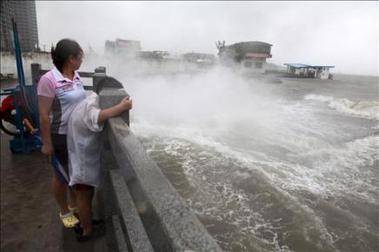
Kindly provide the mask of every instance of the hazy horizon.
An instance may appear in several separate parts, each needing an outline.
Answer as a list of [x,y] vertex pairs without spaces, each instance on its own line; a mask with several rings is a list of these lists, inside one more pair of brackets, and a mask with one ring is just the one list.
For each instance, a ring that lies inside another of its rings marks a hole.
[[287,62],[296,62],[310,64],[335,65],[334,73],[373,75],[379,75],[378,60],[379,51],[378,44],[379,25],[378,2],[108,2],[36,1],[37,17],[40,46],[49,49],[51,45],[66,37],[77,40],[86,51],[90,47],[102,54],[106,40],[124,39],[141,40],[142,50],[166,50],[172,53],[201,52],[217,54],[215,43],[218,40],[225,40],[227,44],[243,41],[259,40],[273,44],[272,51],[273,56],[268,62],[280,65]]

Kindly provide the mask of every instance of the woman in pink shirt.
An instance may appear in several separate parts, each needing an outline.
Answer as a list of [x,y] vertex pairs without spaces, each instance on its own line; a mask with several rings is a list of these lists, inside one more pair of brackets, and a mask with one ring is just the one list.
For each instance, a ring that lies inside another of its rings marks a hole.
[[81,65],[83,56],[83,51],[77,42],[69,39],[62,39],[57,43],[56,47],[51,50],[52,59],[55,67],[40,78],[37,90],[38,94],[41,136],[43,144],[42,153],[52,158],[51,159],[54,170],[52,181],[52,190],[55,198],[60,208],[60,217],[65,227],[69,228],[73,228],[79,221],[74,214],[76,207],[76,202],[75,195],[72,189],[69,189],[71,202],[69,207],[67,198],[68,182],[68,156],[66,138],[68,120],[73,110],[78,103],[86,98],[86,96],[82,81],[77,71]]
[[[82,184],[72,183],[73,188],[68,186],[70,181],[68,164],[69,160],[67,145],[67,136],[70,116],[77,119],[75,121],[78,126],[86,115],[72,114],[75,108],[87,99],[83,84],[77,71],[82,63],[83,52],[79,44],[73,40],[63,39],[57,43],[56,47],[51,50],[53,62],[55,67],[40,78],[37,89],[39,102],[40,128],[43,145],[42,152],[51,157],[54,170],[52,182],[52,188],[54,196],[60,208],[60,217],[65,227],[71,228],[75,227],[78,242],[83,242],[100,236],[104,234],[103,230],[104,222],[101,220],[92,220],[92,200],[94,192],[94,186],[87,183]],[[101,110],[96,110],[96,118],[92,118],[96,124],[101,125],[109,118],[118,116],[125,111],[132,108],[132,102],[129,98],[125,98],[118,104],[112,107]],[[73,213],[78,205],[78,212],[81,223]],[[67,189],[69,189],[71,202],[70,203],[70,208],[67,200]],[[85,149],[91,146],[80,146]],[[73,132],[71,124],[71,133]],[[72,142],[72,133],[70,137]],[[79,154],[80,152],[72,154]]]

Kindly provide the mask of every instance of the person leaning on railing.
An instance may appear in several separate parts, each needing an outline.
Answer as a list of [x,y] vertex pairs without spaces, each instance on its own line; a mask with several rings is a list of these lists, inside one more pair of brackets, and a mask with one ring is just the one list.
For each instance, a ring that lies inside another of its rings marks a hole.
[[75,226],[76,237],[79,242],[84,242],[105,235],[104,220],[94,220],[92,217],[92,204],[95,188],[99,186],[101,182],[101,170],[100,163],[101,141],[99,133],[103,128],[104,123],[107,119],[121,115],[124,112],[132,108],[132,100],[128,97],[124,98],[120,103],[112,107],[101,110],[99,107],[99,98],[96,93],[91,92],[84,101],[80,102],[74,109],[68,122],[67,143],[69,162],[69,186],[74,188],[76,196],[80,223]]

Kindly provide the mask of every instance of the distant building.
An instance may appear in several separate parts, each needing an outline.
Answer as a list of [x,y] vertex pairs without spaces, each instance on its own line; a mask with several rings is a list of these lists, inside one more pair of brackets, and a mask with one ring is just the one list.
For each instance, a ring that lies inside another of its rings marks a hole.
[[33,51],[38,50],[38,35],[36,13],[35,1],[15,1],[1,0],[1,51],[12,52],[13,50],[13,32],[12,23],[11,19],[14,18],[17,25],[21,48],[22,52],[29,52]]
[[335,67],[334,66],[324,65],[310,65],[298,63],[286,63],[283,65],[287,66],[287,76],[291,77],[308,78],[328,79],[332,79],[332,74],[330,74],[330,69]]
[[135,57],[141,49],[141,46],[140,41],[132,40],[116,39],[115,41],[111,41],[107,40],[105,43],[105,52],[109,54],[121,54],[124,56],[128,56]]
[[264,73],[266,63],[266,59],[272,57],[271,50],[272,44],[266,43],[267,42],[255,41],[241,42],[226,46],[224,41],[222,42],[218,42],[216,45],[219,51],[218,53],[221,63],[225,65],[234,65],[236,64],[241,66],[243,70]]
[[200,67],[202,67],[211,66],[215,64],[215,56],[212,54],[198,53],[190,52],[192,53],[187,53],[182,55],[182,59],[186,62],[194,63]]
[[187,73],[191,73],[191,74],[203,72],[208,71],[214,66],[216,65],[216,59],[215,55],[206,53],[202,53],[190,52],[191,53],[187,53],[180,55],[179,60],[181,66],[183,71]]
[[139,59],[150,61],[165,61],[171,59],[170,57],[170,53],[166,51],[161,51],[155,50],[157,51],[139,51],[137,55]]

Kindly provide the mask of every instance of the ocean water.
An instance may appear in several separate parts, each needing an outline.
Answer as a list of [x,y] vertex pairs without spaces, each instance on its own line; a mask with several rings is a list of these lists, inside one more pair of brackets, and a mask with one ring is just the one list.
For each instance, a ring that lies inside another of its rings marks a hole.
[[131,127],[160,168],[207,229],[225,251],[379,251],[379,77],[338,75],[332,80],[298,79],[282,78],[282,83],[273,84],[261,79],[245,78],[222,67],[196,75],[181,75],[138,77],[128,77],[122,81],[135,102],[131,117]]

